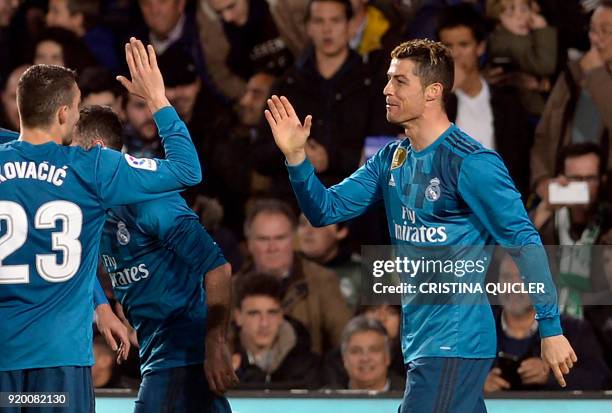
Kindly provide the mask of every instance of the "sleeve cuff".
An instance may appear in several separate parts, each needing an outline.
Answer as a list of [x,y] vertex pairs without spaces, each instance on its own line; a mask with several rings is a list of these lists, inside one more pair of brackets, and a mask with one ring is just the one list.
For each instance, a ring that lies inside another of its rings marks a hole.
[[161,129],[162,127],[180,119],[174,107],[170,106],[167,106],[162,108],[153,114],[153,117],[158,129]]
[[285,164],[288,170],[289,176],[290,181],[306,181],[310,175],[314,173],[314,168],[309,160],[306,158],[303,162],[297,165],[289,165],[285,159]]
[[563,334],[563,330],[562,330],[560,321],[560,317],[558,315],[551,318],[541,319],[538,320],[539,325],[540,337],[544,338]]

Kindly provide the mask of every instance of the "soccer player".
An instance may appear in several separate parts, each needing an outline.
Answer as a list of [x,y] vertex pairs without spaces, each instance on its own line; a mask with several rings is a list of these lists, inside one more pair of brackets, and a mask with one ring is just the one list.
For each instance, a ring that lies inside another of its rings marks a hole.
[[[322,226],[352,218],[364,212],[370,205],[382,201],[385,205],[392,242],[400,246],[482,246],[495,242],[506,247],[534,246],[537,253],[542,249],[540,238],[530,222],[515,187],[497,153],[486,149],[449,122],[443,105],[453,86],[453,62],[450,50],[441,44],[427,40],[412,40],[393,49],[386,88],[387,121],[404,127],[407,139],[387,145],[343,182],[327,189],[318,180],[304,150],[312,121],[310,114],[302,125],[287,98],[274,96],[268,101],[269,109],[265,113],[278,146],[285,155],[291,182],[302,210],[314,226]],[[489,305],[414,305],[403,297],[402,346],[408,373],[407,387],[401,409],[401,413],[438,411],[465,412],[484,412],[483,385],[496,353],[494,321]],[[552,369],[559,383],[564,386],[563,374],[567,374],[577,358],[561,331],[554,287],[552,285],[545,302],[536,306],[542,345],[542,358]],[[525,269],[525,261],[529,261],[529,273],[524,272],[525,278],[551,282],[550,271],[544,254],[534,261],[528,247],[519,250],[517,260],[521,269]]]
[[[121,83],[132,93],[142,96],[153,113],[165,145],[167,160],[135,159],[115,151],[96,148],[86,152],[82,148],[65,146],[71,142],[72,130],[78,119],[80,94],[73,71],[56,66],[34,65],[23,74],[18,85],[17,100],[20,116],[20,139],[0,146],[0,319],[2,323],[0,330],[0,387],[3,392],[67,392],[67,406],[49,409],[64,412],[89,412],[95,409],[90,367],[93,363],[92,340],[93,291],[101,234],[107,209],[113,206],[146,201],[197,184],[202,177],[196,152],[187,129],[167,100],[153,49],[132,38],[126,48],[126,57],[132,81],[120,76]],[[21,411],[19,406],[8,411]]]
[[16,132],[11,131],[3,128],[0,128],[0,144],[7,143],[11,141],[16,140],[19,138],[19,134]]
[[[231,269],[217,245],[199,223],[199,219],[179,194],[175,193],[158,199],[128,206],[114,207],[108,210],[100,250],[102,261],[110,277],[116,297],[122,305],[127,321],[135,328],[140,346],[140,357],[142,381],[134,412],[184,412],[231,413],[229,403],[220,394],[239,381],[233,370],[226,339],[230,307]],[[123,147],[120,121],[110,108],[97,106],[81,109],[81,115],[75,129],[73,144],[89,149],[97,145],[119,150]],[[202,287],[202,277],[205,273],[206,291]],[[96,293],[97,303],[103,295]]]

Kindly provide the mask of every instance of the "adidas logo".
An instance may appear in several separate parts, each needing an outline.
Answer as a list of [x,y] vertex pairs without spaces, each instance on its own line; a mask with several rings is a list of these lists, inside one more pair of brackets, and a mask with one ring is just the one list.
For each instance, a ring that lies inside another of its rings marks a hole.
[[389,186],[391,186],[395,187],[396,185],[393,175],[392,174],[388,183]]

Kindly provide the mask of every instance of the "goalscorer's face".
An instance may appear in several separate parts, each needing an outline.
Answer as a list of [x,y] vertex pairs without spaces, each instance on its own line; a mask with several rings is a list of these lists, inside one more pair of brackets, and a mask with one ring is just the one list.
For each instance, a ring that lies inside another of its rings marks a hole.
[[350,379],[362,388],[366,388],[386,380],[388,368],[390,363],[390,356],[385,341],[385,337],[381,334],[375,331],[364,331],[356,333],[350,338],[343,356],[344,365]]
[[255,347],[260,349],[269,348],[274,342],[277,336],[283,321],[283,312],[281,308],[280,303],[271,297],[265,296],[248,296],[242,301],[240,309],[235,311],[235,319],[236,323],[241,329],[241,338],[246,341],[247,346]]
[[409,59],[392,59],[387,73],[388,77],[388,81],[383,91],[386,98],[386,114],[387,120],[391,123],[399,125],[403,125],[422,116],[425,108],[424,88],[422,86],[420,78],[415,75],[415,63]]

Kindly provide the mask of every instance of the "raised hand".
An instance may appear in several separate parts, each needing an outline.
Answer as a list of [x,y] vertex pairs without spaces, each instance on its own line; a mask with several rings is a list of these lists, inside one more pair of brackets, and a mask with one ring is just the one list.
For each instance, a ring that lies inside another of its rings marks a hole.
[[550,368],[561,387],[565,387],[566,383],[563,376],[569,373],[570,370],[577,361],[577,356],[566,338],[562,335],[558,335],[556,336],[546,337],[541,340],[541,357],[545,364]]
[[306,157],[305,148],[307,140],[309,136],[313,117],[309,115],[305,118],[303,126],[288,99],[283,96],[279,97],[274,95],[267,101],[269,109],[265,111],[265,116],[271,128],[276,144],[286,157],[287,161],[290,165],[296,165],[304,161]]
[[130,73],[131,81],[123,76],[118,76],[117,79],[129,92],[146,100],[148,106],[152,113],[170,104],[165,94],[165,88],[163,78],[158,66],[155,51],[150,44],[146,48],[140,40],[133,37],[129,41],[125,46],[126,60]]

